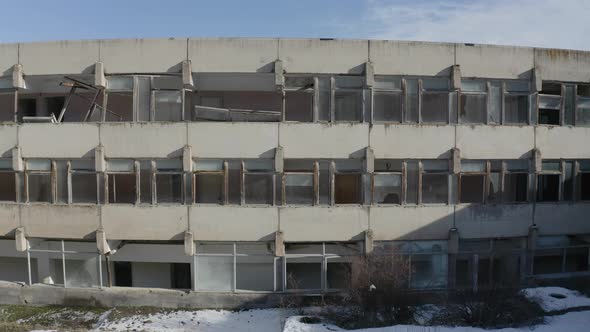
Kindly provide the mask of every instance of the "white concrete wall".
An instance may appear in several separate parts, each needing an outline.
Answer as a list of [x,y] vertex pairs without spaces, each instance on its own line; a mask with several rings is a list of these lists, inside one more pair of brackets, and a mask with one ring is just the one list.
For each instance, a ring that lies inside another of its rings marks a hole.
[[543,159],[558,158],[590,158],[590,145],[586,143],[590,141],[590,128],[569,127],[536,126],[536,146],[541,152]]
[[532,224],[532,219],[533,209],[532,204],[492,205],[461,204],[456,206],[455,221],[455,226],[458,230],[461,238],[496,238],[526,236],[529,228]]
[[12,158],[12,150],[17,144],[17,130],[18,126],[16,125],[0,124],[0,158]]
[[283,60],[284,70],[288,73],[321,73],[358,74],[362,73],[364,69],[364,65],[368,60],[368,44],[366,40],[331,40],[309,39],[279,39],[279,59]]
[[372,207],[370,210],[370,227],[374,235],[374,240],[416,240],[439,239],[447,239],[449,230],[453,227],[453,207],[445,205],[438,205],[436,206],[402,206],[380,207]]
[[181,157],[183,148],[187,143],[186,123],[120,123],[118,124],[102,124],[100,130],[100,142],[104,147],[107,158],[168,158]]
[[537,203],[535,214],[535,222],[539,229],[539,235],[581,234],[586,234],[590,233],[590,224],[589,220],[590,210],[590,204],[586,203],[571,204],[565,203]]
[[279,135],[279,124],[273,123],[214,123],[198,122],[188,124],[188,143],[192,148],[192,153],[194,157],[209,158],[274,158],[275,150],[278,145]]
[[112,204],[101,207],[101,225],[104,229],[107,235],[108,239],[117,240],[182,240],[184,232],[188,229],[188,220],[187,207],[181,205],[173,206],[145,206],[119,205]]
[[195,206],[190,208],[190,229],[193,233],[196,240],[211,241],[274,241],[274,235],[279,226],[279,214],[277,208],[252,207],[210,206]]
[[590,52],[586,51],[565,50],[557,49],[535,49],[535,64],[540,73],[542,79],[545,80],[571,81],[576,82],[590,82]]
[[19,127],[18,134],[18,141],[23,158],[46,158],[50,157],[71,158],[94,158],[94,150],[99,144],[99,126],[96,124],[67,124],[65,123],[58,126],[54,124],[29,124]]
[[293,124],[285,123],[280,125],[279,134],[279,143],[284,149],[284,158],[355,158],[364,157],[364,149],[368,146],[369,130],[369,124],[321,124],[317,123],[311,124]]
[[370,135],[370,144],[373,149],[376,158],[446,158],[450,157],[450,150],[454,147],[455,133],[455,128],[451,126],[408,125],[375,125],[371,128]]
[[20,221],[19,206],[16,204],[0,204],[0,236],[14,236],[14,230],[20,226]]
[[38,204],[27,204],[20,207],[20,225],[25,228],[25,233],[27,237],[70,239],[94,238],[95,231],[99,228],[99,206],[74,206],[60,205]]
[[100,40],[100,60],[104,63],[105,73],[135,73],[140,72],[163,73],[178,73],[182,71],[181,62],[187,59],[187,39],[132,39],[124,40],[120,39],[112,40]]
[[131,264],[132,270],[132,283],[133,287],[162,288],[171,288],[171,268],[170,264],[164,263],[146,263],[134,262]]
[[343,207],[290,207],[280,208],[280,229],[284,235],[284,240],[293,242],[304,241],[347,241],[364,239],[364,231],[368,229],[369,223],[369,216],[367,208],[357,207]]
[[509,79],[531,79],[531,69],[534,68],[534,48],[485,45],[475,45],[471,46],[463,44],[457,44],[456,49],[456,62],[460,65],[462,77],[508,78]]
[[466,159],[508,159],[531,158],[531,151],[535,146],[535,141],[534,130],[532,126],[456,126],[457,134],[457,146],[461,153],[461,158]]
[[193,72],[270,72],[274,67],[274,62],[278,57],[278,39],[252,39],[230,38],[215,38],[211,39],[188,39],[188,58],[191,62]]
[[[66,41],[19,44],[19,61],[23,66],[23,70],[26,75],[68,74],[93,73],[95,63],[99,61],[99,41]],[[39,61],[41,56],[44,61]]]
[[369,43],[369,57],[374,67],[375,74],[384,75],[398,75],[402,74],[411,75],[442,76],[449,75],[451,66],[455,64],[454,56],[455,52],[454,44],[417,42],[407,41],[375,41],[371,40]]

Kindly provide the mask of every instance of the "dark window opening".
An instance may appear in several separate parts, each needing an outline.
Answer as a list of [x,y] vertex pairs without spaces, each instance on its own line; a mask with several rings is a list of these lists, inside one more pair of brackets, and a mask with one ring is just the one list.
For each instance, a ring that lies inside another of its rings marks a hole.
[[136,201],[136,178],[135,174],[108,174],[108,189],[109,203],[125,203],[134,204]]
[[0,93],[0,122],[14,122],[15,110],[15,92],[9,93]]
[[505,109],[505,123],[510,124],[528,124],[528,95],[506,95],[504,103]]
[[171,277],[172,285],[171,285],[173,289],[191,289],[191,268],[189,263],[171,263]]
[[504,183],[504,202],[527,202],[528,180],[528,174],[505,174]]
[[349,282],[349,277],[351,273],[352,264],[345,262],[332,262],[328,261],[327,266],[326,275],[327,289],[344,289],[348,286]]
[[460,178],[460,203],[483,203],[484,195],[485,175],[470,175],[462,174]]
[[285,120],[288,121],[309,122],[313,122],[313,93],[308,92],[304,91],[285,91]]
[[580,174],[580,199],[583,200],[590,200],[590,173],[584,173]]
[[51,178],[50,174],[27,174],[28,188],[28,202],[45,202],[50,203],[52,202],[51,185]]
[[133,94],[130,92],[107,92],[107,102],[105,116],[105,120],[108,122],[129,121],[133,121]]
[[559,125],[560,121],[560,110],[552,109],[539,109],[539,123],[542,124],[555,125]]
[[422,122],[427,123],[448,123],[449,111],[449,97],[448,93],[443,94],[439,93],[424,93],[422,96],[422,105],[421,110]]
[[234,161],[229,161],[228,164],[228,200],[229,204],[241,204],[241,175],[240,162]]
[[49,97],[45,98],[46,106],[48,113],[54,115],[55,118],[58,119],[63,107],[65,103],[65,98],[61,96],[57,97]]
[[115,286],[126,287],[132,287],[132,271],[131,262],[114,262],[114,272]]
[[195,202],[200,203],[223,204],[223,196],[224,178],[222,174],[195,174]]
[[334,198],[335,204],[361,204],[361,178],[360,174],[335,174],[334,181]]
[[426,204],[443,203],[448,203],[448,174],[422,174],[422,203]]
[[[286,266],[287,278],[287,289],[321,289],[322,264],[319,262],[291,262],[297,259],[289,259]],[[312,259],[299,259],[302,260],[314,260]]]
[[16,176],[14,172],[0,172],[0,201],[7,201],[16,202],[16,181],[15,176]]
[[97,203],[97,177],[95,173],[78,174],[74,173],[75,174],[71,174],[72,198],[72,203]]
[[482,94],[461,94],[460,105],[460,123],[486,123],[486,105],[487,107],[486,99],[487,101],[486,95]]
[[18,115],[17,113],[18,122],[23,122],[23,117],[32,117],[36,116],[37,112],[36,113],[37,100],[34,98],[19,98],[18,103]]
[[559,188],[560,176],[557,174],[543,174],[538,176],[537,200],[541,202],[548,201],[558,201],[559,197]]
[[255,174],[247,173],[244,180],[245,190],[245,204],[266,204],[271,205],[273,200],[273,176],[270,174]]
[[171,174],[161,173],[156,175],[156,201],[159,203],[182,203],[182,182],[183,176],[180,174]]
[[381,92],[375,92],[374,95],[373,116],[375,121],[392,122],[402,122],[402,107],[401,100],[402,102],[402,97],[401,93]]

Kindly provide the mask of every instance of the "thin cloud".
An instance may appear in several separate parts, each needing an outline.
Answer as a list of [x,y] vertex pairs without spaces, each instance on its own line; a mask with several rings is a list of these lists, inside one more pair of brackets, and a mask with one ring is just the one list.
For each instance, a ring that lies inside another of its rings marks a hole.
[[403,1],[367,0],[367,12],[363,23],[365,36],[376,39],[386,39],[480,43],[590,50],[590,0],[518,0],[472,1],[417,1],[410,3]]

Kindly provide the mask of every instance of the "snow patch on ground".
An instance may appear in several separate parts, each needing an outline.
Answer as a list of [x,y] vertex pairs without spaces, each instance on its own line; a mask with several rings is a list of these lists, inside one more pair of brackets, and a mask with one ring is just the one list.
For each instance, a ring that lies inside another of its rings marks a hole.
[[523,293],[528,299],[539,303],[543,310],[548,312],[553,311],[557,311],[580,307],[590,306],[590,298],[586,297],[582,294],[576,291],[560,287],[539,287],[537,288],[532,288],[524,289]]

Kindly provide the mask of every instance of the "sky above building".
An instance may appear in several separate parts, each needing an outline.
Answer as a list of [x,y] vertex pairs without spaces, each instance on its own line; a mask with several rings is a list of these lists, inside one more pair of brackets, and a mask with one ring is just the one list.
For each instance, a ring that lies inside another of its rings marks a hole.
[[383,39],[482,43],[579,49],[590,50],[590,0],[441,0],[300,0],[288,1],[272,0],[104,0],[100,1],[42,0],[20,0],[3,3],[3,18],[0,22],[0,43],[80,39],[191,37],[258,37]]

